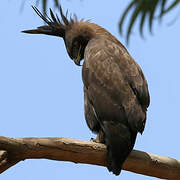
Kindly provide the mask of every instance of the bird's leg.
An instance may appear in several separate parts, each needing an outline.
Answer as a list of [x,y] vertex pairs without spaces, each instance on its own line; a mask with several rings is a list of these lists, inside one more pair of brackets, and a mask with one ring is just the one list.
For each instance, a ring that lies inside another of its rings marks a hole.
[[105,143],[104,138],[104,134],[102,130],[100,130],[96,138],[97,139],[93,139],[92,137],[92,141],[98,143]]

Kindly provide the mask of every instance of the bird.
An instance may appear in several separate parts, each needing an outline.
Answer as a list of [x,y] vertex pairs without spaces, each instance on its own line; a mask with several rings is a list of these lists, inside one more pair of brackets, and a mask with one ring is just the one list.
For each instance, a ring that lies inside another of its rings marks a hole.
[[45,25],[29,30],[21,31],[25,33],[50,35],[53,36],[61,37],[64,41],[67,52],[69,56],[77,66],[82,66],[82,76],[84,96],[84,113],[87,124],[90,130],[98,136],[93,141],[97,143],[102,143],[106,145],[107,149],[106,162],[107,160],[107,169],[115,175],[119,175],[122,169],[123,164],[132,150],[136,141],[137,133],[143,133],[146,122],[147,109],[150,103],[150,97],[147,82],[141,68],[131,56],[123,44],[114,36],[105,29],[97,24],[82,19],[78,20],[76,14],[68,16],[68,10],[64,14],[61,6],[59,6],[60,16],[56,14],[50,9],[50,16],[43,14],[35,6],[31,6],[37,14],[45,23]]

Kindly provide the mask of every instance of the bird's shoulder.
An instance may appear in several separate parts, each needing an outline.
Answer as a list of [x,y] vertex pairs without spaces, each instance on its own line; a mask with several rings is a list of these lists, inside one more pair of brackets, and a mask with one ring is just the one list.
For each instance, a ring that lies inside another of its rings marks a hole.
[[118,58],[120,54],[121,55],[128,53],[126,49],[120,42],[118,43],[116,43],[110,39],[104,37],[100,37],[98,38],[94,38],[88,42],[88,43],[85,50],[85,59],[89,60],[88,59],[92,57],[88,57],[91,56],[93,56],[92,58],[94,58],[94,53],[98,53],[95,55],[99,58],[97,60],[101,59],[101,58],[103,54],[103,58],[108,57],[114,56],[113,57],[113,59],[116,55]]

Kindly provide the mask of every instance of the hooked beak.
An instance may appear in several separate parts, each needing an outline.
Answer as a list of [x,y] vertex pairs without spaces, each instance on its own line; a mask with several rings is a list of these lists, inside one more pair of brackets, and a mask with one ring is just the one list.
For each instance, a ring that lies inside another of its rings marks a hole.
[[80,63],[80,59],[78,57],[74,59],[73,60],[76,65],[81,66]]
[[81,49],[81,47],[80,45],[78,52],[78,54],[76,58],[73,58],[74,63],[79,66],[81,66],[80,61],[81,61],[81,57],[80,53]]

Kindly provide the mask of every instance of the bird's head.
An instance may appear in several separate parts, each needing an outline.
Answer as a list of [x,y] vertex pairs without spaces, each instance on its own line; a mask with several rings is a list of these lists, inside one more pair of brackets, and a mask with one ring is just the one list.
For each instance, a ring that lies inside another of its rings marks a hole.
[[80,61],[84,58],[84,54],[85,48],[88,42],[91,38],[92,34],[88,27],[88,22],[78,21],[76,16],[75,14],[73,19],[71,16],[69,21],[67,18],[67,13],[66,11],[66,15],[64,15],[61,7],[58,9],[60,9],[60,13],[61,19],[59,18],[57,14],[55,16],[51,9],[50,8],[50,12],[51,18],[46,15],[43,15],[36,7],[32,6],[34,10],[47,25],[41,26],[35,29],[22,31],[22,32],[26,33],[35,34],[43,34],[61,37],[63,38],[66,46],[67,51],[70,57],[75,63],[76,65],[80,66]]
[[84,52],[87,44],[91,37],[90,33],[83,31],[86,29],[80,28],[81,24],[77,22],[77,23],[72,25],[72,26],[73,27],[66,31],[64,40],[65,42],[66,48],[68,53],[70,57],[75,63],[75,64],[80,66],[80,62],[83,58],[84,60]]

